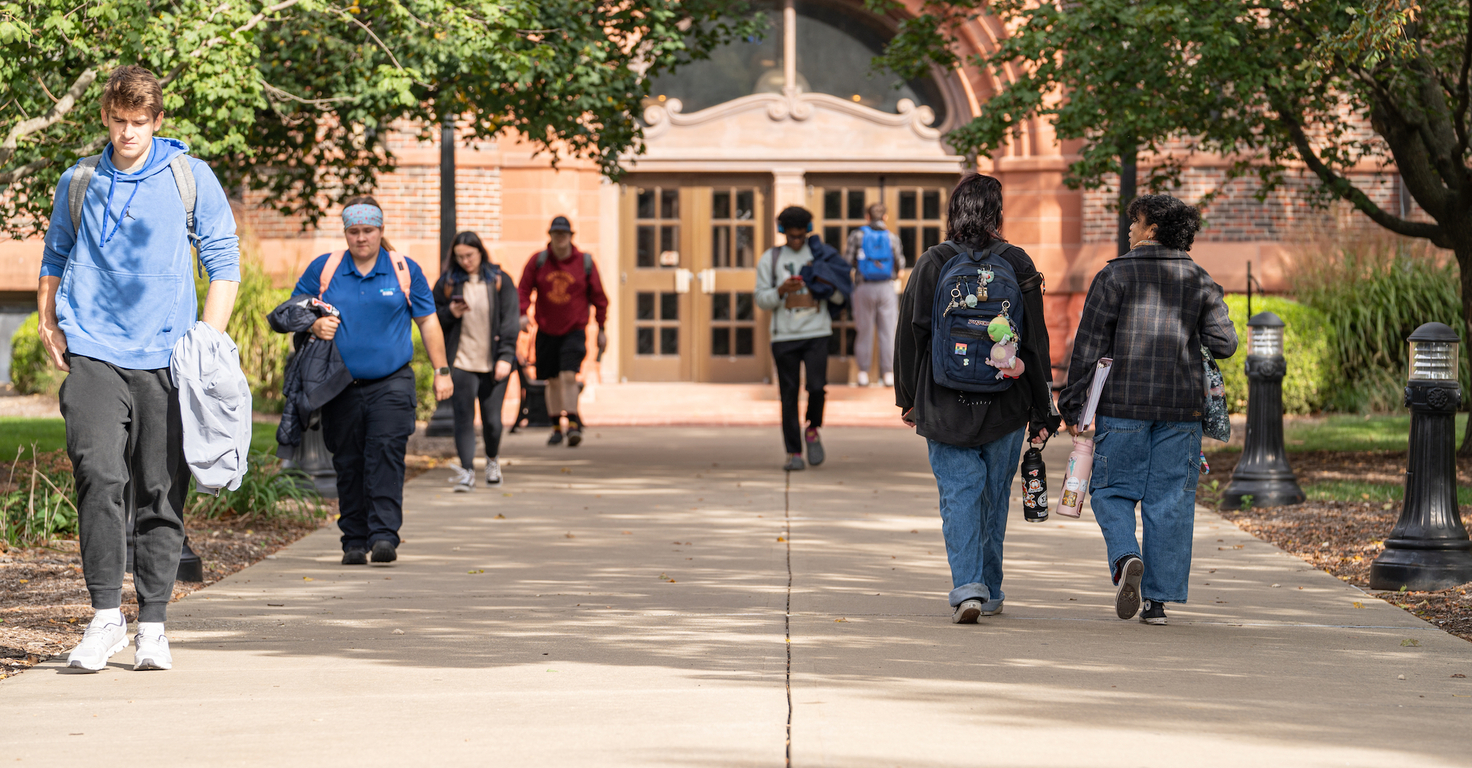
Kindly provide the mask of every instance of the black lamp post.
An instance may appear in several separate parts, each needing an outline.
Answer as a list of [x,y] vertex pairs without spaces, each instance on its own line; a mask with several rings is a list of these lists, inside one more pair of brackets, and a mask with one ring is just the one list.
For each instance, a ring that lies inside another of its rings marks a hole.
[[1282,506],[1302,503],[1306,498],[1286,460],[1282,421],[1282,381],[1286,372],[1286,362],[1283,353],[1284,322],[1273,312],[1260,312],[1248,320],[1250,345],[1245,367],[1249,383],[1248,412],[1244,450],[1221,500],[1223,509],[1239,509],[1248,495],[1252,507]]
[[[441,197],[440,208],[440,251],[442,255],[450,254],[453,240],[456,235],[456,153],[454,118],[449,117],[442,119],[441,137],[440,182]],[[429,437],[443,437],[452,436],[454,432],[454,418],[452,404],[446,400],[439,402],[426,427],[425,435]]]
[[320,413],[315,411],[302,432],[302,439],[292,459],[282,461],[281,470],[296,475],[298,487],[306,488],[309,483],[323,498],[337,498],[336,475],[332,455],[325,444]]
[[1385,549],[1370,566],[1371,589],[1434,591],[1472,581],[1472,543],[1462,521],[1457,503],[1455,449],[1455,413],[1462,400],[1458,379],[1459,336],[1449,327],[1440,323],[1426,323],[1410,334],[1410,373],[1405,392],[1405,403],[1411,410],[1408,465],[1403,506],[1398,521],[1385,542]]

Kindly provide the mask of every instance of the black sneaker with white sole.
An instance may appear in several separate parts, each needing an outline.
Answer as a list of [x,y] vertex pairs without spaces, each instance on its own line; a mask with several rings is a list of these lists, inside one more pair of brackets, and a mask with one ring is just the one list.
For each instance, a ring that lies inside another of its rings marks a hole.
[[1139,612],[1141,603],[1140,586],[1143,575],[1144,566],[1140,558],[1133,556],[1125,556],[1119,566],[1119,585],[1116,597],[1116,613],[1119,618],[1125,620],[1132,618]]
[[1147,599],[1143,601],[1143,608],[1139,616],[1140,621],[1147,624],[1156,625],[1167,625],[1167,618],[1164,608],[1163,603]]

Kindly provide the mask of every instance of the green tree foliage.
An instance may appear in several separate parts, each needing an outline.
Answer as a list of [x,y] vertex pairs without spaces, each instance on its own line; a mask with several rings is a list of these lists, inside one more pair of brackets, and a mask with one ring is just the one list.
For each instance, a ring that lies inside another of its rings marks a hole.
[[228,189],[265,189],[275,208],[314,224],[332,203],[373,189],[378,175],[395,167],[386,140],[391,123],[409,119],[428,135],[437,121],[455,118],[464,139],[486,139],[513,128],[556,157],[585,157],[616,176],[618,155],[641,147],[637,115],[650,76],[701,56],[733,34],[752,32],[744,1],[732,0],[268,0],[264,2],[187,2],[180,0],[0,0],[0,229],[18,238],[44,231],[58,177],[76,158],[100,151],[107,139],[97,113],[101,88],[114,67],[137,63],[163,78],[168,119],[163,134],[186,141],[194,154],[209,160]]
[[54,366],[40,341],[38,333],[39,314],[33,312],[13,334],[11,340],[11,359],[10,372],[11,382],[19,394],[57,394],[66,375]]
[[[905,75],[934,64],[953,67],[958,60],[950,44],[961,26],[987,12],[1009,32],[995,51],[973,63],[996,76],[1000,88],[974,120],[952,132],[950,142],[964,152],[988,156],[1003,147],[1028,120],[1052,122],[1061,140],[1080,140],[1079,158],[1071,165],[1071,183],[1099,187],[1138,151],[1152,163],[1146,187],[1170,190],[1193,151],[1231,158],[1229,177],[1257,176],[1264,196],[1297,167],[1306,167],[1317,181],[1317,200],[1344,199],[1385,229],[1453,250],[1460,265],[1463,338],[1472,318],[1472,55],[1472,20],[1468,0],[951,0],[926,0],[919,16],[903,26],[881,61]],[[1349,170],[1364,163],[1397,167],[1411,196],[1431,220],[1406,219],[1379,206],[1349,178]],[[871,7],[896,8],[894,0],[868,0]],[[1461,452],[1472,453],[1472,439],[1467,439]]]

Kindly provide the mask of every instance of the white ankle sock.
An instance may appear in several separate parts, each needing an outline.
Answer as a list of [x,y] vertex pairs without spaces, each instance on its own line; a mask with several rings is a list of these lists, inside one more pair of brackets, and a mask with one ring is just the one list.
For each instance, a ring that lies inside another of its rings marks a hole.
[[112,624],[124,624],[125,622],[123,615],[120,608],[113,609],[96,609],[92,623],[101,625]]
[[138,634],[144,635],[150,637],[157,637],[165,635],[165,624],[162,622],[138,622]]

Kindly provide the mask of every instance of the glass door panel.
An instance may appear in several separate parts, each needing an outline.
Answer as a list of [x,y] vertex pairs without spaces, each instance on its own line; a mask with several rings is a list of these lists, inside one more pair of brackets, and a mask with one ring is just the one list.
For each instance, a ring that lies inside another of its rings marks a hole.
[[696,333],[699,346],[697,380],[715,382],[760,382],[770,379],[769,342],[770,315],[756,310],[754,296],[756,267],[771,238],[766,187],[741,179],[695,188],[696,220],[703,220],[701,229],[710,233],[709,241],[694,250],[701,262],[697,276],[699,286]]
[[693,261],[688,237],[689,191],[676,183],[635,181],[623,187],[621,204],[622,230],[620,288],[621,370],[626,381],[684,381],[692,378],[691,336],[687,327],[692,314],[691,286]]

